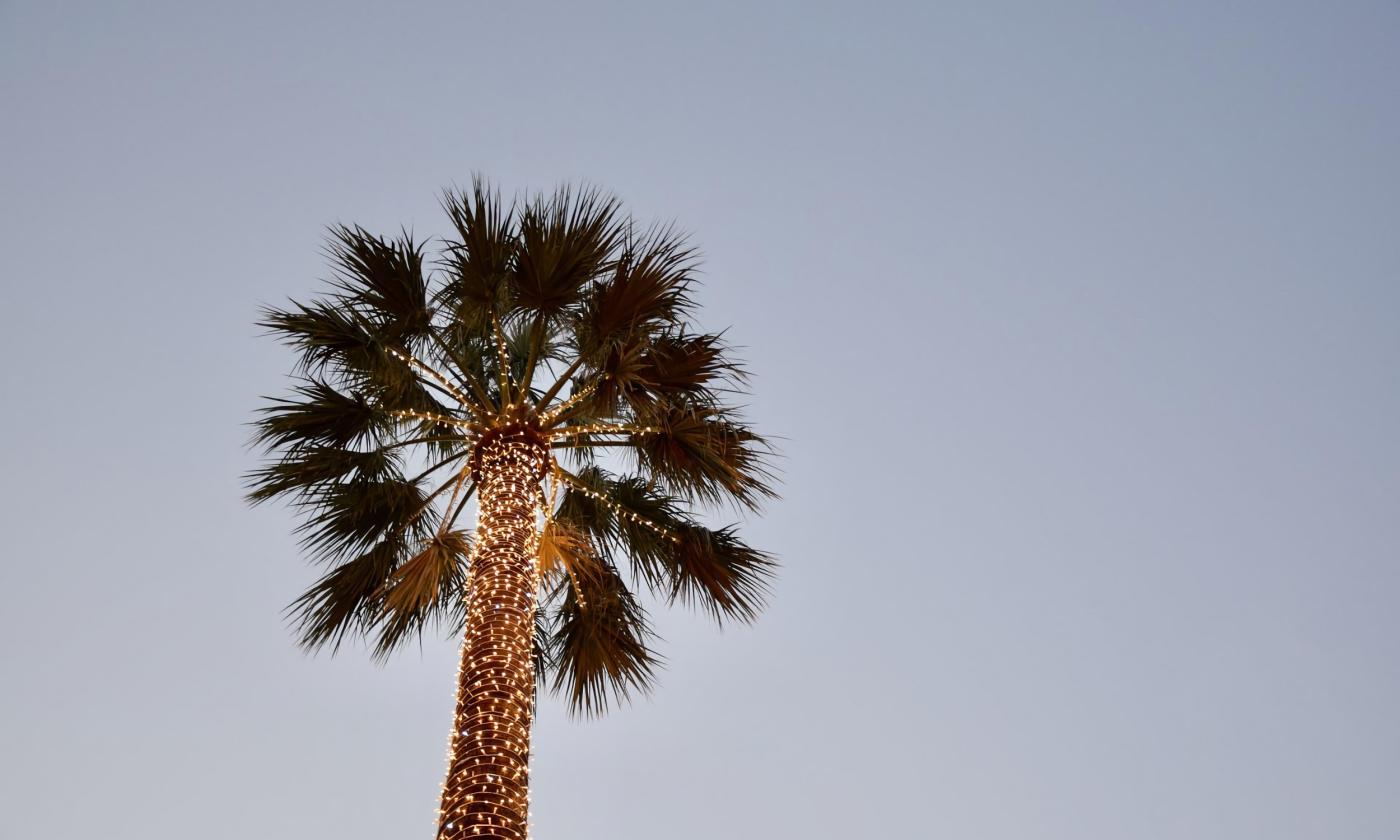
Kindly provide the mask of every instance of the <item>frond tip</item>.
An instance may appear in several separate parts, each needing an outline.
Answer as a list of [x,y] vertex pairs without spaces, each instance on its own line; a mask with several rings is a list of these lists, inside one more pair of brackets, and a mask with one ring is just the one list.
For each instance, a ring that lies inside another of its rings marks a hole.
[[591,467],[575,475],[567,473],[570,486],[561,501],[557,517],[611,553],[629,558],[636,575],[647,583],[658,597],[705,611],[719,623],[729,620],[749,622],[755,619],[765,605],[778,564],[770,555],[749,547],[739,537],[734,526],[714,530],[701,525],[687,514],[683,501],[660,492],[640,476],[613,477],[599,467]]
[[673,493],[702,503],[715,504],[729,501],[756,510],[763,500],[775,496],[771,483],[772,473],[767,461],[771,448],[765,440],[748,428],[727,418],[722,410],[698,407],[670,407],[645,417],[649,432],[635,436],[633,444],[641,471],[656,477]]
[[650,691],[654,683],[654,673],[661,662],[649,645],[652,633],[643,610],[612,567],[600,566],[594,574],[579,576],[575,582],[561,585],[561,596],[549,627],[549,643],[556,668],[551,688],[557,693],[564,694],[573,713],[593,716],[602,714],[610,705],[627,701],[634,693]]
[[776,564],[771,556],[751,548],[738,539],[733,527],[714,530],[693,526],[681,529],[681,538],[667,557],[671,599],[706,609],[718,622],[728,618],[751,623],[760,613],[770,592],[771,580],[776,570]]

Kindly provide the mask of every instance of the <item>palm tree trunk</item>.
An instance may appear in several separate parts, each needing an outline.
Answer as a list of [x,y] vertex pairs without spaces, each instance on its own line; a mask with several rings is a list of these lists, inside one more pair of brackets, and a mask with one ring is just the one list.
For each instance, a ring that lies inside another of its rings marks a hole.
[[438,840],[523,840],[527,837],[529,740],[534,698],[533,637],[537,587],[535,514],[539,481],[549,454],[542,441],[524,431],[492,432],[478,444],[472,458],[480,489],[477,539],[472,562],[472,587],[468,602],[449,766],[439,810]]

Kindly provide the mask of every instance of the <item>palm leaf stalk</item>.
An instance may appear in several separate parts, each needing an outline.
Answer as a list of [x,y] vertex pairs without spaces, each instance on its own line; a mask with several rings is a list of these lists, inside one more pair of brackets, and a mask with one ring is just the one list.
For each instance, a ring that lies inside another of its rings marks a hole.
[[[298,510],[304,553],[330,570],[288,608],[305,648],[337,650],[347,637],[365,637],[380,658],[419,637],[430,623],[462,637],[456,704],[437,837],[522,839],[528,835],[530,733],[538,684],[564,696],[574,713],[595,714],[652,686],[660,663],[645,610],[627,581],[663,602],[694,605],[720,621],[754,619],[765,602],[775,562],[741,541],[735,527],[710,528],[702,517],[717,510],[755,509],[773,494],[768,443],[744,424],[732,400],[744,391],[745,375],[721,337],[693,327],[696,255],[670,227],[639,235],[614,199],[595,190],[564,189],[507,204],[479,178],[469,191],[448,191],[443,202],[455,230],[434,264],[410,234],[385,239],[353,226],[333,229],[327,251],[336,272],[325,298],[265,311],[261,323],[297,352],[290,396],[269,400],[254,425],[268,462],[248,475],[250,502],[286,498]],[[469,502],[476,505],[476,530],[469,536],[455,525]]]

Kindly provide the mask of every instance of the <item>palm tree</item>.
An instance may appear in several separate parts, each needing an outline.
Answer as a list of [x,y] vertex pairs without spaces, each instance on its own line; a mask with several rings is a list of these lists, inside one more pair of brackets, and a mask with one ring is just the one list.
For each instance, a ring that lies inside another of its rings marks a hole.
[[[670,226],[637,231],[616,200],[593,189],[564,189],[504,205],[498,192],[478,178],[470,191],[447,191],[443,203],[455,230],[433,262],[410,233],[384,239],[357,227],[333,227],[326,249],[335,271],[325,297],[265,311],[261,323],[298,352],[290,394],[261,408],[254,437],[269,458],[249,476],[251,503],[287,497],[299,512],[302,550],[330,570],[289,608],[306,649],[338,648],[347,637],[364,637],[380,658],[421,634],[428,623],[463,635],[449,767],[439,809],[438,838],[524,838],[527,832],[529,738],[538,677],[577,713],[594,714],[652,684],[658,663],[646,614],[628,585],[642,584],[663,601],[697,605],[718,620],[750,621],[761,610],[774,566],[772,558],[743,544],[734,528],[703,525],[698,514],[719,508],[752,509],[772,494],[768,444],[741,422],[732,403],[746,379],[722,337],[693,327],[696,254]],[[477,525],[470,535],[457,523],[473,499]]]

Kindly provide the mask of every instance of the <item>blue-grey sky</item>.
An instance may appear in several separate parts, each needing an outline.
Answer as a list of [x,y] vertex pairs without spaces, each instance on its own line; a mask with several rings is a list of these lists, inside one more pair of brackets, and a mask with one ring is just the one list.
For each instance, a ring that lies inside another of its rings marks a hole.
[[298,558],[287,510],[241,503],[248,421],[260,395],[282,390],[289,356],[252,326],[258,305],[310,294],[327,272],[319,249],[327,223],[444,233],[437,191],[482,171],[510,191],[586,179],[614,190],[641,219],[676,220],[706,252],[703,324],[730,328],[755,374],[750,417],[784,442],[785,498],[745,528],[785,564],[772,607],[756,626],[717,631],[684,612],[657,615],[668,663],[659,693],[602,721],[573,722],[550,700],[536,728],[535,835],[540,838],[824,838],[1393,840],[1400,832],[1400,105],[1400,7],[1393,2],[1119,3],[8,3],[0,3],[0,223],[4,286],[0,606],[0,836],[14,840],[430,837],[452,701],[456,643],[435,639],[380,669],[359,651],[309,658],[297,650],[279,612],[317,573]]

